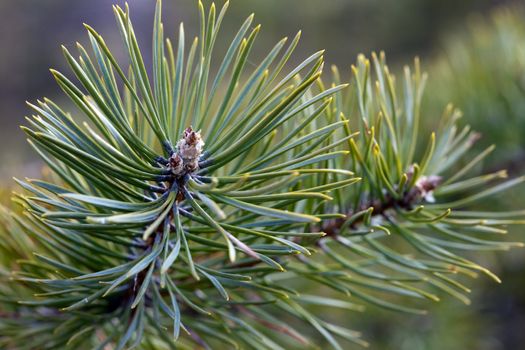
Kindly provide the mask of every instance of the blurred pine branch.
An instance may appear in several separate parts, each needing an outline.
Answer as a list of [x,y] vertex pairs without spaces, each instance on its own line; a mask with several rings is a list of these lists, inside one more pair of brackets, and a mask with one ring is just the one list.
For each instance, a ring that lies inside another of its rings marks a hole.
[[484,144],[496,143],[498,147],[488,163],[504,165],[515,174],[520,174],[524,157],[523,150],[524,145],[522,136],[525,129],[525,44],[525,25],[523,21],[525,10],[522,5],[515,4],[510,6],[503,6],[495,9],[487,15],[474,15],[469,18],[465,32],[446,37],[444,43],[444,52],[430,64],[429,69],[434,78],[431,83],[433,98],[428,101],[429,109],[435,113],[439,112],[442,104],[451,101],[462,109],[468,122],[476,125],[476,129],[482,133]]

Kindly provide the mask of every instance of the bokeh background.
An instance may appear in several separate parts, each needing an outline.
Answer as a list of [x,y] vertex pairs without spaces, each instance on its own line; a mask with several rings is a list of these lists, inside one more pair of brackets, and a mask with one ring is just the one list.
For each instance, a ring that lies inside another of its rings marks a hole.
[[[230,9],[223,27],[222,41],[217,44],[219,55],[245,17],[254,11],[257,21],[264,26],[254,52],[255,58],[283,36],[291,36],[301,29],[303,38],[294,58],[298,60],[320,49],[327,49],[326,61],[348,72],[358,53],[384,50],[394,72],[417,56],[421,57],[424,68],[430,75],[423,111],[427,129],[431,129],[447,103],[452,102],[464,111],[464,120],[482,133],[479,150],[495,142],[500,146],[484,165],[486,169],[507,168],[511,176],[522,175],[525,165],[525,1],[468,0],[231,0]],[[89,23],[104,35],[110,46],[118,48],[119,35],[114,24],[111,3],[124,3],[116,0],[0,0],[0,188],[9,188],[12,177],[37,176],[41,166],[18,127],[28,112],[25,103],[45,96],[60,102],[62,97],[48,70],[52,67],[67,72],[59,44],[71,47],[77,42],[87,42],[82,23]],[[430,307],[430,315],[423,317],[408,316],[372,309],[366,314],[337,314],[342,322],[362,331],[374,349],[433,350],[477,349],[482,350],[525,349],[525,250],[504,254],[488,255],[483,258],[504,280],[503,286],[483,279],[474,283],[473,305],[467,307],[451,299]],[[177,22],[184,21],[187,33],[194,33],[197,26],[196,0],[164,0],[165,31],[174,37]],[[149,50],[154,4],[155,0],[129,0],[137,33],[144,51]],[[525,189],[505,195],[486,205],[509,209],[525,208]],[[524,241],[522,230],[512,229],[511,238]],[[1,202],[5,202],[8,195],[0,190]]]

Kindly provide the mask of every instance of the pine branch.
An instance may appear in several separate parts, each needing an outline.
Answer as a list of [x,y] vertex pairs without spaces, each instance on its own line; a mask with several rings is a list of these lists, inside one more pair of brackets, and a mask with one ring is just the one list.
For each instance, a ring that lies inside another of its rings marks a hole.
[[[362,55],[353,68],[352,88],[347,94],[339,93],[335,96],[334,108],[327,115],[328,120],[345,119],[348,114],[350,122],[342,135],[334,135],[335,139],[359,130],[360,136],[349,141],[347,145],[353,157],[335,160],[333,166],[364,175],[360,185],[336,190],[334,203],[323,203],[322,212],[345,212],[345,217],[324,221],[321,229],[328,234],[318,243],[321,250],[333,263],[310,263],[306,270],[301,266],[297,267],[298,273],[341,292],[380,306],[396,310],[419,313],[424,311],[405,306],[407,300],[394,303],[385,300],[384,293],[437,301],[444,292],[468,304],[470,300],[464,295],[471,290],[456,278],[462,275],[474,277],[480,272],[499,282],[499,278],[486,268],[467,258],[464,253],[492,250],[507,250],[513,247],[521,247],[523,243],[500,241],[496,236],[506,232],[505,226],[524,223],[522,212],[478,212],[473,210],[472,204],[521,184],[525,179],[521,177],[507,180],[505,171],[472,177],[473,170],[493,148],[486,151],[466,162],[461,162],[479,136],[467,127],[460,129],[457,122],[460,113],[449,106],[445,111],[438,131],[426,141],[419,129],[421,101],[426,75],[420,73],[419,63],[416,59],[414,73],[406,66],[404,72],[403,93],[398,92],[395,78],[389,71],[383,54],[373,57],[372,63]],[[339,84],[339,72],[334,67],[334,82]]]
[[[129,70],[121,67],[99,34],[87,25],[92,52],[78,44],[78,58],[63,47],[64,54],[80,86],[58,71],[51,71],[60,87],[76,106],[75,118],[48,99],[29,105],[36,113],[24,128],[32,145],[53,172],[51,179],[17,181],[26,191],[16,197],[25,214],[15,217],[22,231],[34,244],[35,255],[27,254],[14,279],[31,292],[16,296],[28,311],[14,321],[7,316],[6,329],[21,327],[26,322],[34,322],[33,312],[53,313],[58,318],[28,331],[40,335],[61,324],[59,337],[16,337],[29,348],[49,348],[79,346],[122,349],[139,345],[143,348],[183,346],[208,348],[219,342],[278,348],[275,342],[253,327],[270,323],[268,313],[252,309],[250,323],[238,317],[248,306],[273,304],[272,308],[303,319],[309,315],[278,301],[290,298],[288,288],[266,282],[265,276],[285,269],[288,255],[310,254],[309,249],[289,237],[321,237],[324,232],[302,230],[306,222],[320,222],[322,215],[309,214],[307,209],[331,198],[316,174],[339,173],[354,183],[350,172],[319,167],[320,162],[347,154],[337,150],[338,143],[320,149],[315,143],[345,125],[339,121],[318,130],[313,122],[330,103],[330,96],[343,88],[344,84],[312,96],[309,89],[319,78],[323,64],[322,52],[315,53],[281,79],[280,75],[299,40],[298,34],[287,48],[283,38],[250,74],[245,66],[260,27],[252,27],[253,15],[248,18],[235,36],[214,78],[210,72],[214,44],[228,4],[217,14],[213,4],[206,16],[200,3],[201,33],[186,53],[185,34],[181,24],[176,53],[170,41],[164,39],[159,0],[154,23],[152,77],[148,76],[127,8],[113,7],[129,62]],[[2,338],[6,347],[13,338]],[[292,210],[298,203],[306,209]],[[88,122],[80,123],[82,113]],[[164,329],[170,327],[171,336]]]
[[[14,197],[17,208],[1,210],[0,247],[0,347],[8,349],[121,349],[226,348],[284,349],[315,344],[321,336],[335,349],[342,349],[341,340],[366,346],[359,333],[328,322],[311,311],[313,307],[328,307],[361,312],[364,306],[346,300],[348,296],[389,309],[418,313],[424,312],[411,299],[437,301],[444,292],[466,302],[469,289],[455,276],[483,273],[498,281],[494,274],[461,254],[489,250],[506,250],[519,244],[487,238],[505,232],[504,226],[523,223],[523,212],[477,212],[471,205],[524,182],[522,178],[506,180],[504,171],[473,177],[472,172],[492,148],[463,163],[478,134],[458,127],[459,113],[450,107],[445,111],[440,128],[428,137],[421,132],[421,100],[426,80],[417,60],[413,72],[406,67],[401,86],[390,73],[383,54],[370,61],[359,55],[349,87],[341,82],[336,68],[329,89],[322,83],[323,51],[315,53],[285,74],[285,68],[299,40],[299,34],[286,46],[286,39],[279,41],[253,70],[246,64],[260,29],[249,16],[234,37],[216,73],[210,72],[216,57],[213,51],[228,4],[219,11],[212,4],[207,13],[200,3],[200,35],[188,46],[182,24],[176,45],[164,37],[160,0],[154,18],[152,68],[146,69],[127,8],[113,7],[129,66],[120,66],[100,34],[87,25],[90,49],[78,45],[78,56],[63,48],[75,78],[51,70],[58,84],[77,109],[69,113],[47,98],[30,105],[35,115],[27,119],[29,142],[51,170],[44,179],[16,180],[23,190]],[[319,286],[326,286],[345,295],[342,300],[319,295]],[[315,289],[315,296],[293,287],[305,280]]]

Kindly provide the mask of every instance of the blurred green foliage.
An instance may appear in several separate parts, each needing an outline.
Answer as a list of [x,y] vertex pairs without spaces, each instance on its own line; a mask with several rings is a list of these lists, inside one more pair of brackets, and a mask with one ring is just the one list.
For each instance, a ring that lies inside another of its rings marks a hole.
[[460,35],[456,34],[446,39],[444,47],[444,54],[435,59],[429,68],[432,77],[430,89],[433,94],[428,100],[437,114],[447,102],[451,102],[463,110],[465,121],[482,133],[481,147],[496,143],[497,147],[488,166],[497,163],[519,168],[510,170],[516,172],[523,168],[522,162],[525,156],[523,151],[525,126],[525,13],[524,7],[516,6],[498,8],[486,16],[474,15],[468,19],[466,31]]
[[[485,163],[485,168],[490,169],[501,167],[508,169],[511,175],[523,175],[525,156],[524,147],[525,115],[525,7],[519,3],[495,8],[487,14],[477,13],[469,16],[460,30],[445,37],[442,52],[432,59],[427,67],[431,76],[429,89],[433,94],[426,99],[434,115],[441,113],[444,105],[450,102],[462,110],[464,122],[469,124],[481,133],[481,137],[476,146],[479,150],[495,143],[497,147]],[[494,263],[506,266],[501,272],[504,283],[496,288],[486,284],[477,299],[477,303],[484,305],[478,313],[474,313],[466,320],[472,324],[484,324],[482,333],[484,338],[489,340],[490,349],[508,349],[521,348],[525,337],[521,331],[525,326],[525,299],[520,291],[525,287],[523,251],[519,251],[506,257],[496,256]],[[523,186],[497,200],[484,203],[484,208],[492,208],[496,206],[509,210],[523,204],[525,190]],[[513,230],[514,237],[518,237],[522,230]]]

